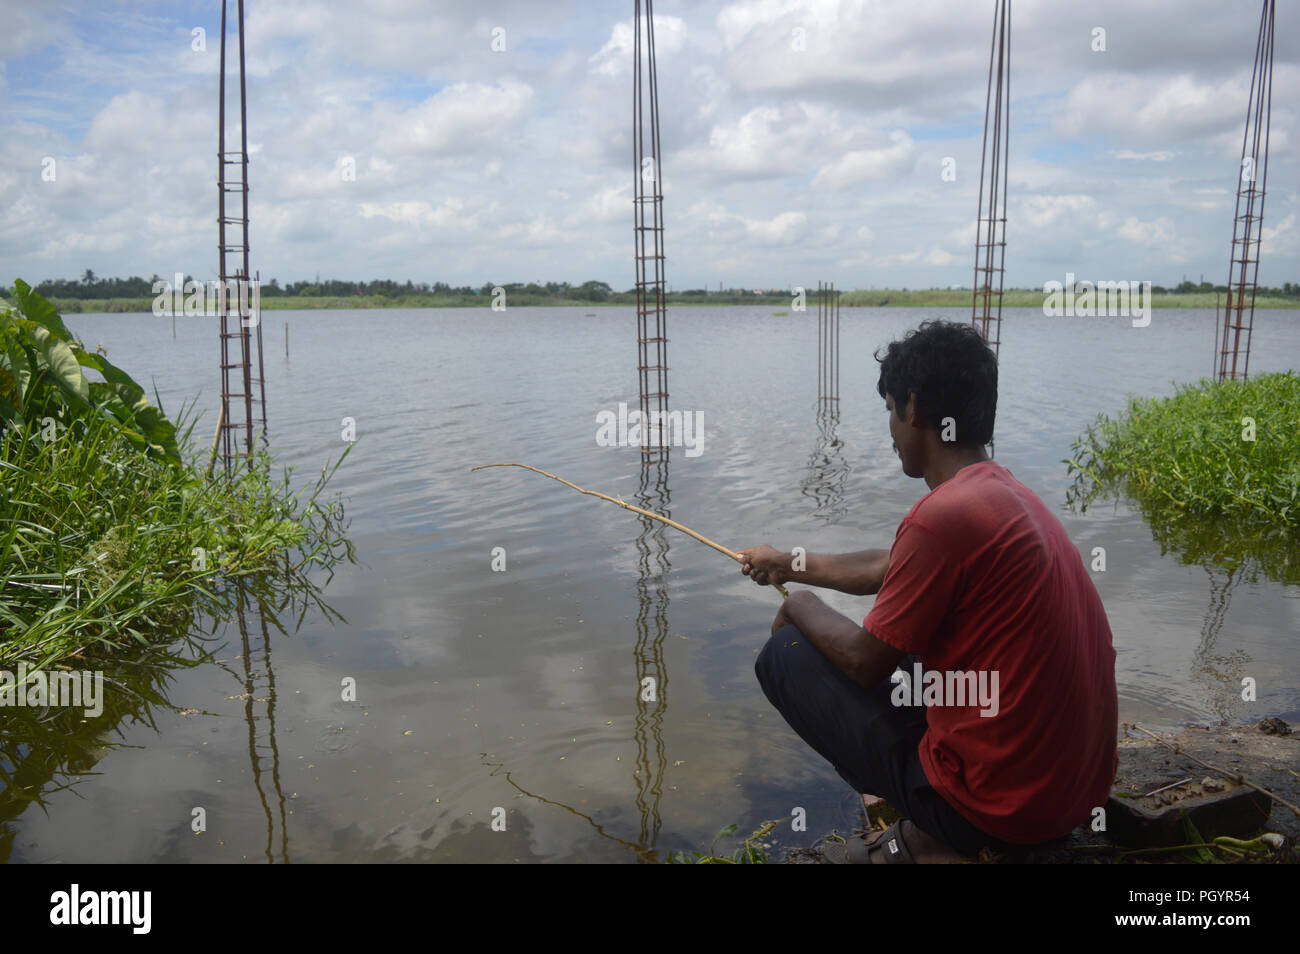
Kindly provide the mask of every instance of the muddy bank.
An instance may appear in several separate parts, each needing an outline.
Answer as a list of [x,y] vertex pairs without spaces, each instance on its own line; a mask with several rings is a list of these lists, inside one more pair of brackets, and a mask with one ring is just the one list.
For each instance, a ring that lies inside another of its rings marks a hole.
[[[1178,805],[1200,805],[1237,795],[1237,816],[1242,817],[1241,809],[1247,795],[1257,805],[1268,805],[1269,815],[1262,825],[1238,836],[1249,838],[1259,832],[1274,832],[1286,837],[1285,847],[1268,855],[1247,855],[1255,863],[1298,862],[1294,846],[1300,839],[1300,814],[1244,783],[1252,783],[1295,805],[1300,807],[1300,735],[1275,717],[1255,724],[1235,726],[1191,726],[1178,733],[1151,733],[1136,724],[1123,724],[1119,744],[1120,764],[1113,788],[1107,833],[1080,827],[1058,845],[1005,853],[984,853],[979,863],[1087,864],[1091,863],[1180,862],[1191,860],[1176,852],[1123,856],[1122,849],[1143,847],[1131,840],[1117,844],[1117,831],[1130,832],[1133,827],[1118,823],[1116,806],[1122,799],[1154,813]],[[789,863],[825,863],[821,851],[825,838],[812,849],[791,851],[784,860]],[[871,812],[889,822],[895,816],[884,806]],[[1233,857],[1219,854],[1220,860],[1233,861]]]

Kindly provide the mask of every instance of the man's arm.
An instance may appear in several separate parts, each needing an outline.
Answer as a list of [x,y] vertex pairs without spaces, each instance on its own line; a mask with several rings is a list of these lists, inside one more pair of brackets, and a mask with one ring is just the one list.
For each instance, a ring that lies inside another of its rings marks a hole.
[[829,607],[810,591],[798,591],[785,600],[773,623],[773,633],[786,623],[793,623],[817,649],[842,671],[865,688],[873,688],[888,678],[905,654],[880,640],[858,624]]
[[801,569],[795,570],[796,559],[792,553],[780,553],[769,545],[738,551],[744,562],[741,571],[761,585],[795,582],[836,590],[852,595],[872,595],[878,592],[889,566],[889,550],[873,549],[843,554],[806,554],[800,559]]

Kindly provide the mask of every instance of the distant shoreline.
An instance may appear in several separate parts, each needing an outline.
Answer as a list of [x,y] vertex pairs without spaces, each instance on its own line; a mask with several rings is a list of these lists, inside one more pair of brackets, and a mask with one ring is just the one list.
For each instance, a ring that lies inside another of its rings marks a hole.
[[[382,296],[272,296],[261,298],[262,311],[290,310],[491,307],[492,296],[438,295],[415,293],[392,297]],[[841,308],[890,307],[971,308],[970,291],[920,290],[885,290],[843,291],[840,298]],[[706,296],[671,294],[667,298],[667,306],[749,306],[770,308],[774,312],[789,312],[793,308],[789,295],[741,295],[717,294]],[[151,313],[154,299],[51,298],[51,303],[62,313]],[[507,307],[562,307],[591,309],[635,306],[634,297],[621,293],[599,302],[517,293],[506,297]],[[1153,308],[1213,309],[1217,304],[1213,292],[1152,294],[1150,302]],[[1037,290],[1007,290],[1003,297],[1003,307],[1041,308],[1047,295]],[[1300,309],[1300,299],[1263,295],[1255,300],[1255,309]],[[805,309],[810,313],[817,309],[816,289],[806,292]]]

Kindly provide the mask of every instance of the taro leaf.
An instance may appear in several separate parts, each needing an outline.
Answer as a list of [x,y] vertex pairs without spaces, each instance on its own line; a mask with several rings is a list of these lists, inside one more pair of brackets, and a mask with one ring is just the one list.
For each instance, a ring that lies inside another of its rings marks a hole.
[[0,357],[4,361],[6,370],[13,382],[13,393],[11,399],[15,404],[21,405],[32,376],[31,361],[27,350],[22,346],[13,311],[0,312],[0,318],[6,322],[0,326],[0,331],[4,340],[4,352]]
[[86,351],[82,349],[74,349],[77,359],[81,366],[90,368],[99,372],[110,383],[126,385],[135,388],[143,393],[143,389],[129,374],[112,364],[107,358],[95,353]]
[[23,315],[28,319],[40,325],[64,342],[71,342],[74,338],[62,321],[55,307],[43,297],[34,291],[21,279],[15,279],[14,288],[15,298]]
[[164,417],[158,409],[150,405],[139,388],[132,385],[102,382],[90,382],[90,389],[95,401],[115,418],[122,426],[123,435],[137,448],[160,455],[169,461],[179,464],[180,458],[176,442],[174,425]]
[[25,427],[25,421],[21,413],[11,402],[6,396],[0,394],[0,422],[10,425],[14,425],[20,428]]
[[66,341],[60,339],[46,327],[33,320],[21,319],[15,323],[28,333],[38,353],[45,363],[53,379],[66,394],[84,405],[89,399],[88,382],[72,349]]

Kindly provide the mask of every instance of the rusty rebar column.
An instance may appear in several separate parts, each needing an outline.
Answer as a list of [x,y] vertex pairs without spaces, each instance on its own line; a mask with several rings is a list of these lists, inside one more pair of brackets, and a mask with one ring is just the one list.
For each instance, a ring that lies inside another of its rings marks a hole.
[[645,67],[643,71],[643,5],[641,0],[634,0],[633,138],[635,169],[634,192],[634,251],[637,324],[639,397],[644,438],[641,447],[643,454],[668,453],[668,443],[662,430],[668,421],[667,408],[666,308],[663,204],[653,9],[652,0],[644,1],[644,33]]
[[[218,278],[219,359],[221,407],[218,443],[227,475],[233,474],[242,455],[251,470],[254,433],[254,401],[259,404],[263,435],[266,430],[265,388],[261,343],[260,313],[257,317],[256,333],[252,332],[254,288],[250,275],[246,68],[243,0],[237,2],[239,82],[240,150],[226,151],[226,93],[227,1],[222,1],[219,77],[218,190],[219,269]],[[227,194],[240,192],[239,216],[230,215],[227,206]],[[237,226],[238,242],[232,242],[226,226]],[[226,175],[230,167],[238,167],[238,180],[233,180]],[[257,375],[253,373],[254,350],[256,351]],[[232,281],[234,294],[233,313],[230,295]],[[242,387],[240,392],[232,391],[232,385]],[[237,256],[233,268],[229,256]],[[239,430],[243,430],[241,450]]]
[[1247,378],[1251,343],[1266,189],[1271,109],[1271,86],[1273,71],[1275,0],[1264,0],[1258,33],[1240,162],[1237,171],[1237,189],[1228,280],[1228,292],[1221,326],[1216,312],[1216,334],[1217,380]]
[[1007,179],[1007,162],[1009,149],[1010,51],[1010,0],[996,0],[995,5],[981,162],[972,304],[972,323],[995,354],[999,352],[1004,275]]

